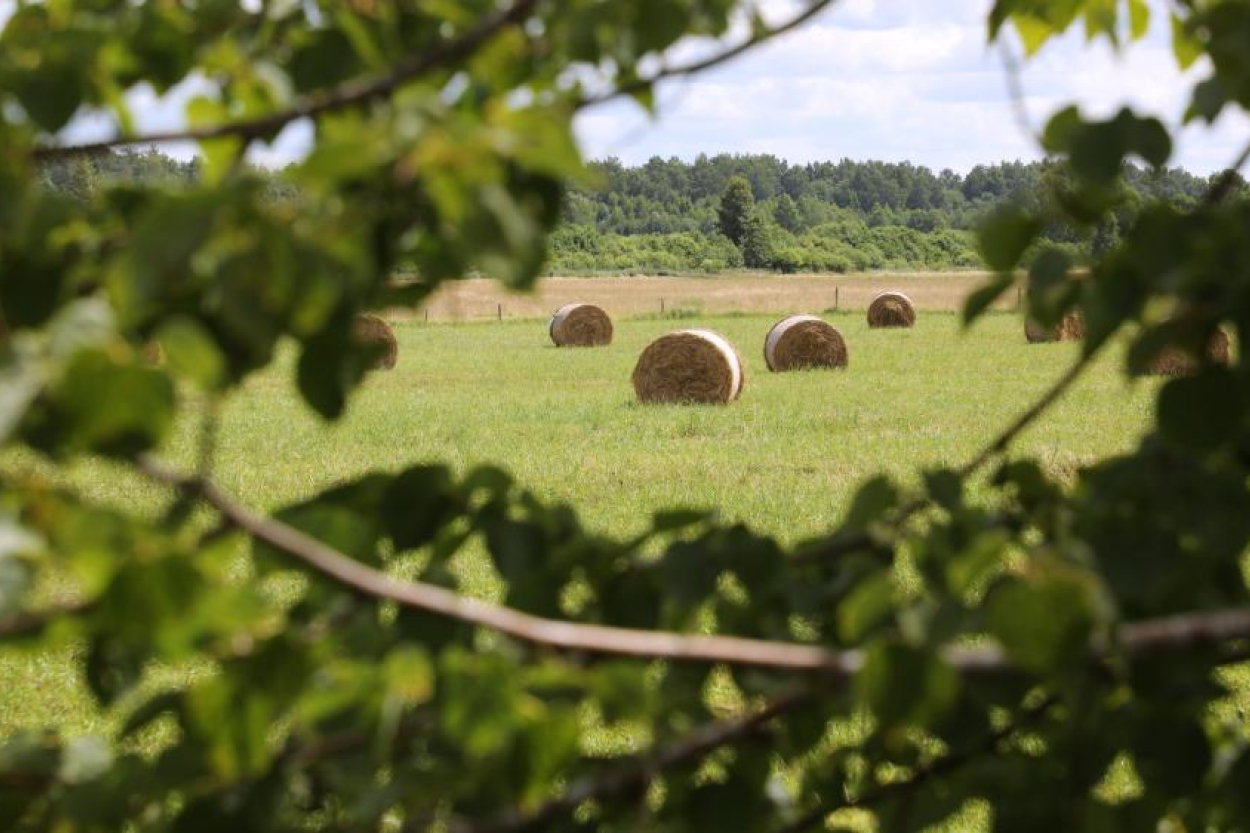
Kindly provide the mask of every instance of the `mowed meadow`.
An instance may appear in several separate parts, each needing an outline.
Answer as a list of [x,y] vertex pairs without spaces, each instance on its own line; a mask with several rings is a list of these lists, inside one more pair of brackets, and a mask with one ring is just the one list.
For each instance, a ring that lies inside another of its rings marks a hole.
[[[869,330],[862,308],[824,314],[849,342],[850,367],[842,370],[769,374],[761,352],[765,335],[784,312],[821,310],[814,295],[806,306],[769,312],[618,316],[613,344],[605,348],[554,348],[544,318],[429,324],[413,313],[389,314],[399,341],[398,365],[370,375],[341,421],[326,424],[303,404],[294,388],[292,355],[230,396],[222,412],[216,477],[223,487],[249,505],[269,511],[377,467],[394,470],[415,463],[441,461],[461,473],[482,462],[500,465],[544,501],[574,504],[589,529],[617,536],[639,532],[657,509],[717,507],[723,520],[744,522],[789,544],[822,533],[837,523],[859,483],[882,470],[909,482],[926,467],[959,464],[967,459],[1061,374],[1078,353],[1074,344],[1028,345],[1018,313],[995,312],[965,331],[955,311],[921,307],[919,323],[911,330]],[[1128,381],[1122,373],[1123,350],[1117,347],[1047,416],[1024,434],[1018,446],[1067,478],[1080,463],[1129,449],[1151,421],[1156,381]],[[747,381],[741,400],[728,406],[644,406],[635,401],[629,374],[647,342],[673,329],[709,327],[726,336],[743,355]],[[30,654],[0,661],[0,733],[41,721],[76,731],[103,727],[83,687],[63,654]],[[159,508],[165,495],[104,465],[89,465],[73,475],[83,490],[105,501]],[[476,544],[457,562],[469,590],[489,598],[496,588],[486,556]],[[190,417],[180,424],[164,456],[184,466],[193,463],[199,423]]]

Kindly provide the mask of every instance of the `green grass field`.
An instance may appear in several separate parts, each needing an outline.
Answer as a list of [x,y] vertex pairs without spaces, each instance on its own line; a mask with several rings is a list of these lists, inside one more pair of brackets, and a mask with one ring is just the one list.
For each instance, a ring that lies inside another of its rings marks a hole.
[[[761,354],[763,339],[778,316],[707,317],[684,320],[620,320],[613,346],[601,349],[556,349],[547,338],[546,321],[460,324],[399,324],[399,366],[370,378],[341,422],[330,425],[315,417],[295,393],[289,360],[254,380],[230,399],[223,413],[217,477],[226,488],[256,508],[273,509],[375,467],[394,469],[420,461],[448,461],[459,471],[488,460],[502,465],[544,499],[575,503],[590,528],[620,536],[640,530],[653,510],[672,506],[720,507],[724,518],[746,522],[789,542],[818,534],[835,524],[858,483],[882,469],[907,479],[927,466],[961,463],[1060,374],[1076,355],[1074,344],[1026,345],[1017,316],[991,315],[970,332],[962,332],[954,314],[928,312],[913,331],[869,331],[860,312],[828,316],[848,339],[851,358],[848,371],[769,374]],[[1037,454],[1058,471],[1070,473],[1077,464],[1131,447],[1150,420],[1155,382],[1129,382],[1121,375],[1121,352],[1114,349],[1054,412],[1024,435],[1020,448]],[[635,403],[628,376],[647,341],[669,330],[697,325],[715,328],[737,345],[747,365],[747,384],[741,401],[726,407],[645,407]],[[104,726],[63,654],[8,655],[0,659],[0,736],[20,725],[47,723],[78,732]],[[84,490],[118,504],[158,506],[156,491],[107,467],[86,464],[75,473]],[[195,422],[185,422],[164,454],[185,465],[194,458]],[[462,562],[469,586],[486,595],[493,589],[481,553],[469,552]]]
[[[272,508],[374,467],[394,468],[420,461],[448,461],[459,471],[481,462],[498,462],[545,499],[572,502],[592,528],[618,535],[636,531],[654,509],[671,506],[720,507],[727,519],[742,520],[789,541],[819,533],[835,523],[858,482],[883,468],[904,477],[928,466],[959,463],[970,455],[1065,369],[1077,350],[1072,344],[1027,345],[1015,316],[992,316],[972,331],[962,333],[953,314],[929,314],[911,331],[870,331],[857,314],[829,316],[850,342],[851,362],[848,371],[770,374],[763,365],[762,341],[776,316],[713,317],[685,320],[630,320],[618,322],[614,345],[599,349],[556,349],[547,339],[545,321],[450,325],[399,324],[400,360],[394,371],[375,374],[358,394],[345,420],[329,426],[311,414],[293,392],[289,371],[277,371],[257,379],[231,401],[224,415],[219,475],[225,486],[252,504]],[[1151,417],[1154,384],[1124,380],[1114,352],[1059,408],[1025,436],[1021,447],[1061,469],[1132,446]],[[629,377],[636,358],[648,341],[675,328],[697,325],[715,328],[736,344],[746,364],[747,384],[741,400],[730,406],[643,406],[635,402]],[[183,446],[174,455],[189,460],[190,448]]]

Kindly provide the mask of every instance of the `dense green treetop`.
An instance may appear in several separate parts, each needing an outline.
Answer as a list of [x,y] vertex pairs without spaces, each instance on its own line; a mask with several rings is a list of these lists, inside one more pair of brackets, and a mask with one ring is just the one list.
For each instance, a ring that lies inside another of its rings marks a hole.
[[[845,808],[882,830],[925,829],[977,801],[996,830],[1250,830],[1250,730],[1230,693],[1250,642],[1245,556],[1250,537],[1250,366],[1241,350],[1224,366],[1205,349],[1218,327],[1250,344],[1250,208],[1239,177],[1223,174],[1186,196],[1134,189],[1139,165],[1160,172],[1171,158],[1171,133],[1157,118],[1127,109],[1104,121],[1061,110],[1037,140],[1051,158],[1029,200],[1000,205],[979,225],[978,255],[996,272],[963,311],[969,327],[1002,294],[1023,286],[1029,314],[1045,326],[1078,309],[1086,324],[1079,359],[973,459],[906,479],[867,478],[836,530],[792,549],[703,511],[658,511],[638,538],[616,541],[586,531],[573,507],[549,504],[492,466],[457,472],[435,464],[369,472],[266,516],[241,505],[213,481],[216,441],[231,428],[222,400],[284,348],[293,354],[297,394],[329,421],[344,413],[373,356],[351,336],[358,312],[416,302],[472,268],[523,289],[544,271],[551,237],[593,175],[582,163],[570,128],[575,113],[625,95],[650,108],[654,83],[710,68],[831,5],[814,1],[772,29],[733,0],[438,1],[51,0],[17,4],[0,37],[0,650],[66,655],[116,729],[84,738],[34,724],[0,741],[0,829],[21,831],[816,830]],[[1063,477],[1012,447],[1116,340],[1129,340],[1128,373],[1172,347],[1192,357],[1193,371],[1160,385],[1154,425],[1137,447]],[[1163,10],[1179,65],[1197,68],[1189,120],[1250,109],[1250,1],[1181,0]],[[1034,53],[1070,26],[1120,46],[1144,35],[1154,10],[1143,0],[995,0],[987,30]],[[49,162],[177,140],[200,142],[198,176],[100,177],[90,189],[49,188]],[[125,94],[145,83],[160,94],[189,77],[208,86],[187,108],[188,128],[138,135]],[[919,211],[941,191],[975,201],[1010,188],[991,168],[917,193],[914,206],[888,173],[852,191],[883,189],[872,209]],[[249,145],[305,119],[315,128],[311,154],[282,173],[282,187],[241,161]],[[76,486],[81,465],[114,466],[163,490],[160,510],[140,513]],[[487,550],[500,587],[497,600],[470,598],[449,563],[471,539]],[[804,168],[744,163],[741,171],[764,202],[805,178]],[[113,120],[116,136],[70,147],[60,131],[84,110]],[[198,426],[195,460],[164,460],[174,425]],[[663,56],[687,34],[720,51],[687,65]],[[1099,238],[1087,275],[1057,237]],[[711,199],[724,183],[697,185]]]

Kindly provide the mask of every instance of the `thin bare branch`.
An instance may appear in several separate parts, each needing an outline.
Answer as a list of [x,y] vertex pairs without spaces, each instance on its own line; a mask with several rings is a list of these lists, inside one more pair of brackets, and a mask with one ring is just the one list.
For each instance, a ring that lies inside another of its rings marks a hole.
[[783,23],[757,31],[741,43],[694,62],[664,67],[649,76],[630,81],[601,94],[584,98],[577,102],[576,109],[584,109],[647,90],[662,81],[695,75],[707,71],[736,58],[756,47],[803,25],[834,4],[838,0],[815,0],[806,9]]
[[64,146],[48,146],[35,148],[35,158],[44,159],[99,152],[123,146],[156,145],[179,141],[199,141],[235,136],[246,140],[270,138],[290,123],[388,96],[402,85],[461,61],[477,52],[500,31],[526,19],[540,0],[517,0],[513,5],[487,17],[458,37],[446,41],[423,53],[398,62],[384,74],[369,78],[350,80],[303,98],[289,108],[264,116],[208,126],[136,135],[121,135],[102,141]]
[[[808,644],[622,628],[546,619],[469,597],[425,583],[400,580],[365,565],[283,523],[254,513],[237,503],[210,482],[182,474],[148,457],[136,462],[139,470],[154,480],[196,496],[208,503],[230,524],[327,577],[363,595],[490,629],[536,646],[603,655],[764,668],[797,672],[818,672],[836,680],[849,681],[864,664],[864,655],[858,650],[839,651]],[[1176,650],[1250,636],[1250,608],[1191,614],[1124,625],[1114,646],[1094,649],[1094,658],[1112,650],[1128,656]],[[968,676],[1001,673],[1013,665],[997,646],[950,646],[941,653],[947,663]]]
[[610,655],[764,667],[796,671],[822,672],[849,679],[862,666],[863,658],[859,651],[832,651],[819,646],[717,636],[690,635],[573,623],[539,618],[513,609],[473,599],[433,585],[400,580],[366,566],[291,527],[243,508],[212,484],[179,473],[149,458],[138,462],[139,469],[153,479],[200,496],[235,527],[363,595],[495,630],[531,644],[557,649]]

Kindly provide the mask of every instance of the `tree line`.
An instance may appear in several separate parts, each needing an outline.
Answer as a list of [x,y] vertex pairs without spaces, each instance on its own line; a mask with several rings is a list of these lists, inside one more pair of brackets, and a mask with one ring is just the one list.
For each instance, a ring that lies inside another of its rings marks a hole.
[[[842,161],[792,164],[771,155],[701,155],[691,162],[655,157],[636,167],[611,159],[591,162],[588,182],[568,186],[560,222],[549,242],[546,274],[628,274],[715,273],[745,268],[778,272],[851,272],[889,269],[946,270],[984,267],[972,233],[986,214],[1009,205],[1036,210],[1057,192],[1063,169],[1051,162],[1009,162],[976,166],[965,174],[904,163]],[[1143,203],[1159,199],[1179,208],[1193,207],[1210,182],[1179,167],[1149,170],[1128,164],[1124,177],[1124,202],[1113,216],[1088,229],[1054,224],[1041,237],[1079,263],[1109,249],[1122,237]],[[201,176],[200,160],[179,160],[152,149],[47,160],[42,168],[44,183],[85,200],[104,182],[193,183]],[[261,171],[273,199],[295,199],[297,193],[280,171]],[[726,203],[735,217],[726,220]]]
[[[655,157],[639,166],[627,166],[615,158],[590,163],[594,183],[572,187],[566,199],[563,221],[552,240],[551,272],[643,272],[686,271],[713,272],[742,267],[786,272],[846,272],[881,269],[945,270],[983,267],[972,233],[989,212],[1011,205],[1035,210],[1052,197],[1065,174],[1055,162],[1009,162],[976,166],[965,174],[904,163],[848,161],[793,164],[768,154],[740,155],[701,155],[691,162]],[[1210,181],[1176,167],[1149,170],[1129,164],[1124,173],[1125,202],[1116,215],[1088,229],[1056,224],[1046,229],[1042,239],[1065,250],[1072,260],[1086,262],[1118,241],[1143,203],[1158,199],[1180,208],[1193,207]],[[723,209],[727,199],[736,205],[738,227],[727,227]]]

